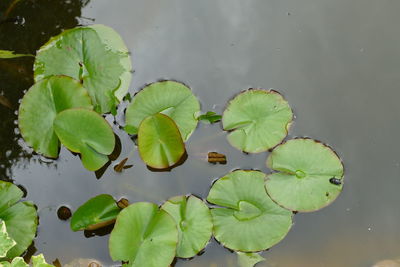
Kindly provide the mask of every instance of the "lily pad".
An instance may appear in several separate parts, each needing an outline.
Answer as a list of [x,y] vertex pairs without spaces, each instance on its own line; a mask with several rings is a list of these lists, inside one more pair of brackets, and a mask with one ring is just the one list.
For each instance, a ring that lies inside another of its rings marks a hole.
[[223,207],[211,209],[214,226],[214,235],[217,240],[229,249],[247,252],[259,251],[267,249],[271,247],[283,239],[291,228],[292,222],[292,212],[281,207],[271,200],[265,191],[264,184],[265,174],[258,171],[250,171],[239,170],[229,173],[215,182],[212,187],[207,198],[208,203],[209,202]]
[[6,257],[7,253],[12,247],[16,245],[16,242],[10,237],[9,236],[4,221],[0,220],[0,258],[2,258]]
[[[0,262],[0,266],[3,267],[29,267],[29,266],[24,260],[22,257],[17,257],[13,259],[11,263],[9,262]],[[32,267],[54,267],[54,265],[47,264],[43,255],[44,254],[40,254],[36,256],[32,256]]]
[[174,120],[180,131],[183,141],[187,141],[190,136],[195,129],[198,123],[196,115],[200,110],[200,106],[199,102],[190,89],[185,85],[181,83],[173,81],[163,81],[150,84],[141,90],[133,99],[126,112],[126,125],[125,130],[130,134],[137,134],[139,130],[139,126],[144,119],[158,113],[162,113]]
[[237,252],[238,258],[238,263],[240,267],[252,267],[255,265],[260,262],[265,261],[265,258],[264,258],[260,255],[257,253],[251,253]]
[[159,114],[152,115],[143,120],[139,127],[138,138],[138,147],[140,155],[144,162],[149,166],[153,168],[162,169],[175,165],[185,153],[185,147],[180,134],[179,130],[173,120],[164,114],[158,113]]
[[21,257],[15,257],[11,262],[5,261],[4,262],[0,262],[0,266],[3,267],[29,267],[29,265],[25,263],[24,259]]
[[43,254],[40,254],[36,256],[32,256],[32,263],[33,267],[54,267],[54,265],[49,264],[46,262],[44,257]]
[[[276,147],[269,156],[267,160],[267,166],[272,169],[279,172],[268,175],[265,185],[268,193],[275,202],[288,209],[301,212],[314,211],[322,208],[334,201],[342,190],[343,184],[343,166],[341,161],[335,152],[329,147],[321,143],[311,139],[293,139]],[[339,183],[332,183],[332,178],[337,179]]]
[[22,254],[29,246],[31,244],[36,232],[38,222],[36,210],[32,202],[17,202],[23,197],[23,192],[16,186],[8,182],[0,181],[0,218],[5,224],[9,237],[17,243],[7,252],[6,258],[11,259]]
[[131,62],[129,52],[121,38],[114,30],[103,25],[93,25],[66,30],[59,35],[53,37],[44,45],[38,50],[34,66],[34,76],[35,82],[52,75],[64,75],[69,76],[81,81],[85,87],[89,92],[96,111],[100,113],[105,113],[115,110],[116,106],[126,93],[130,84],[131,76]]
[[90,199],[76,210],[72,216],[70,226],[73,231],[88,230],[95,230],[102,227],[113,223],[121,210],[117,205],[116,202],[112,196],[106,194],[102,194],[97,196]]
[[73,152],[81,154],[81,157],[84,167],[91,171],[98,170],[108,162],[108,156],[113,152],[115,144],[115,138],[111,127],[103,117],[95,112],[87,109],[76,108],[62,111],[56,117],[54,121],[54,129],[58,137],[63,145]]
[[265,151],[272,148],[278,144],[286,137],[293,118],[293,113],[288,103],[278,92],[270,90],[270,91],[259,89],[251,89],[238,94],[234,99],[230,101],[223,114],[222,122],[224,130],[230,131],[227,138],[231,145],[242,151],[250,153],[257,153]]
[[109,244],[110,255],[114,261],[122,261],[129,262],[128,266],[139,267],[145,266],[148,267],[168,267],[174,259],[178,238],[178,231],[174,220],[167,212],[160,210],[156,204],[144,202],[139,202],[129,206],[121,211],[118,217],[115,225],[110,237]]
[[170,214],[174,219],[177,225],[179,234],[179,240],[176,255],[182,258],[188,258],[193,257],[203,249],[204,249],[207,243],[211,239],[213,225],[210,211],[206,204],[200,199],[194,196],[187,197],[185,196],[178,196],[170,199],[163,204],[161,208]]
[[22,135],[27,144],[31,146],[37,152],[42,154],[47,157],[56,158],[59,152],[59,141],[54,131],[53,124],[55,118],[58,113],[66,109],[77,107],[92,109],[91,100],[87,92],[78,81],[66,76],[53,76],[42,80],[33,85],[23,97],[19,110],[18,124]]

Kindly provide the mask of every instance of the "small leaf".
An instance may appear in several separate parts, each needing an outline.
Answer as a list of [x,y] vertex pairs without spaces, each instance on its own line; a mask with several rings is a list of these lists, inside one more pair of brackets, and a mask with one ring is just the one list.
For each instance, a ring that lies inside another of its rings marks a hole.
[[35,57],[34,55],[30,54],[18,54],[13,51],[4,50],[0,50],[0,59],[8,59],[12,58],[27,57]]
[[185,147],[178,129],[173,120],[165,115],[159,113],[148,117],[140,124],[138,135],[138,147],[141,158],[146,164],[153,168],[161,169],[171,167],[177,163],[185,153]]
[[77,107],[92,109],[91,101],[87,92],[78,81],[66,76],[53,76],[40,81],[33,85],[23,97],[19,110],[18,122],[21,134],[28,145],[32,146],[35,151],[42,154],[47,157],[56,158],[59,152],[59,140],[54,132],[53,123],[55,118],[58,113],[66,109]]
[[18,202],[23,195],[23,192],[16,186],[8,182],[0,181],[0,218],[5,224],[9,237],[17,243],[7,252],[6,258],[11,259],[20,255],[28,248],[35,236],[38,222],[37,213],[33,203],[29,202]]
[[181,134],[183,141],[187,141],[190,136],[195,129],[198,123],[198,122],[194,115],[200,110],[200,106],[199,102],[190,89],[185,85],[181,83],[173,81],[163,81],[150,84],[137,93],[128,107],[126,113],[126,125],[125,130],[130,134],[138,134],[139,126],[145,118],[160,113],[169,116],[177,125]]
[[128,266],[137,267],[168,267],[172,262],[175,256],[176,248],[178,240],[178,231],[174,220],[167,212],[160,210],[156,204],[144,202],[137,202],[122,210],[118,217],[113,230],[110,236],[109,243],[110,255],[114,261],[122,261],[129,262]]
[[265,261],[265,258],[264,258],[260,255],[257,253],[251,253],[237,252],[238,258],[238,263],[240,267],[252,267],[255,265],[260,262]]
[[194,196],[187,197],[185,196],[178,196],[170,199],[163,204],[161,208],[170,214],[176,222],[179,234],[179,240],[176,255],[182,258],[188,258],[193,257],[203,249],[211,238],[213,225],[210,211],[206,204],[200,199]]
[[6,257],[7,253],[10,249],[16,245],[16,242],[11,238],[7,232],[6,226],[4,222],[5,221],[0,220],[0,258],[2,258]]
[[230,249],[245,252],[250,252],[268,249],[283,239],[291,228],[292,222],[292,212],[281,207],[271,200],[263,187],[264,183],[265,174],[258,171],[250,171],[238,170],[232,172],[217,180],[211,188],[206,201],[221,206],[221,208],[215,208],[211,209],[214,226],[214,236],[223,245]]
[[33,266],[31,267],[53,267],[55,266],[47,263],[46,263],[45,259],[43,255],[44,254],[40,254],[36,256],[32,256],[32,264]]
[[229,103],[223,114],[223,119],[222,119],[224,130],[230,131],[227,138],[231,145],[242,151],[250,153],[257,153],[266,151],[280,143],[286,136],[293,117],[292,111],[286,100],[278,93],[274,91],[268,91],[260,89],[251,89],[243,92],[239,94],[232,100]]
[[110,224],[114,222],[118,215],[121,210],[117,205],[116,202],[112,196],[104,194],[102,194],[90,199],[85,203],[78,208],[74,213],[71,220],[70,226],[73,231],[88,230],[95,230]]
[[99,169],[106,164],[109,160],[107,156],[113,152],[115,144],[115,137],[111,127],[103,117],[95,112],[90,110],[77,108],[65,110],[59,113],[54,120],[54,129],[58,137],[63,145],[73,152],[77,153],[81,153],[82,162],[85,168],[91,171],[94,171]]
[[52,38],[38,50],[34,66],[34,77],[36,82],[46,77],[53,75],[66,75],[82,82],[84,87],[88,90],[96,110],[100,113],[107,113],[113,110],[126,93],[130,84],[131,78],[131,61],[129,52],[120,36],[112,29],[103,25],[92,25],[66,30]]
[[279,172],[268,175],[265,185],[267,191],[271,198],[280,205],[290,210],[303,212],[314,211],[322,208],[333,202],[341,192],[343,187],[343,167],[342,163],[335,152],[327,146],[321,143],[311,139],[293,139],[276,147],[269,156],[267,160],[267,166],[272,169]]
[[213,123],[219,122],[222,118],[222,116],[217,114],[214,112],[208,111],[208,112],[204,114],[199,116],[198,119],[198,120],[202,120],[207,121],[212,124]]

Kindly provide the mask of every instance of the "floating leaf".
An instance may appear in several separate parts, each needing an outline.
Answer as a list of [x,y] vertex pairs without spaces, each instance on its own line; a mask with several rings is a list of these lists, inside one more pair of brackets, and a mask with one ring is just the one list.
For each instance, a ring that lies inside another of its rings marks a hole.
[[137,134],[138,132],[139,126],[143,120],[149,116],[154,115],[158,113],[162,113],[170,117],[177,125],[181,134],[183,141],[187,141],[190,136],[195,129],[198,122],[194,115],[200,111],[200,105],[197,99],[188,87],[181,83],[173,81],[163,81],[149,84],[134,97],[126,112],[126,125],[125,130],[130,134]]
[[59,113],[54,120],[54,129],[58,137],[63,145],[73,152],[77,153],[81,153],[82,163],[89,170],[94,171],[99,169],[109,161],[107,156],[113,152],[115,144],[115,138],[112,129],[105,119],[95,112],[90,110],[77,108],[65,110]]
[[185,153],[185,147],[178,129],[173,120],[164,114],[158,113],[159,114],[152,115],[143,120],[143,121],[140,125],[138,135],[138,148],[141,157],[146,164],[153,168],[162,169],[172,166],[178,162]]
[[13,239],[16,243],[7,253],[6,258],[10,259],[20,255],[25,251],[32,242],[36,232],[38,222],[36,210],[32,202],[17,202],[23,197],[23,192],[16,186],[8,182],[0,181],[0,220],[4,221],[9,237]]
[[278,144],[286,137],[293,115],[292,111],[286,100],[277,92],[273,91],[268,91],[260,89],[251,89],[238,94],[234,99],[230,101],[226,109],[223,114],[223,119],[222,119],[224,130],[230,131],[227,138],[231,145],[245,152],[254,153],[262,152],[274,147]]
[[237,252],[238,258],[238,263],[240,267],[252,267],[255,265],[260,262],[265,261],[265,258],[264,258],[260,255],[257,253],[251,253]]
[[0,261],[0,266],[3,267],[29,267],[29,265],[25,263],[24,259],[21,257],[15,257],[11,262],[11,263],[7,261],[1,262]]
[[76,210],[72,217],[70,225],[73,231],[88,230],[95,230],[102,227],[110,224],[114,222],[119,213],[121,209],[117,205],[113,197],[106,194],[102,194],[90,199]]
[[8,59],[12,58],[27,57],[35,57],[34,55],[30,54],[18,54],[13,51],[4,50],[0,50],[0,59]]
[[176,255],[182,258],[188,258],[193,257],[203,249],[211,238],[213,225],[210,211],[206,204],[200,199],[194,196],[187,197],[185,196],[178,196],[170,199],[162,205],[161,209],[162,209],[169,213],[174,219],[177,225],[179,234],[179,240]]
[[115,110],[116,106],[126,93],[130,84],[131,76],[131,63],[128,51],[120,36],[112,29],[103,25],[93,25],[66,30],[59,35],[52,38],[38,51],[34,65],[35,82],[52,75],[66,75],[81,81],[85,87],[89,92],[96,110],[100,113],[105,113]]
[[170,265],[174,258],[178,239],[178,231],[175,223],[172,217],[163,210],[159,210],[157,204],[143,202],[139,202],[129,206],[121,211],[118,217],[115,225],[110,237],[109,244],[110,254],[114,262],[118,260],[128,262],[129,260],[129,266],[138,267],[146,266],[147,267],[166,267]]
[[[267,167],[280,172],[269,174],[265,184],[268,193],[274,201],[286,208],[295,211],[314,211],[322,208],[333,202],[342,190],[343,165],[335,152],[327,146],[321,143],[311,139],[293,139],[276,147],[268,157],[267,162]],[[332,183],[332,178],[339,180],[339,184]]]
[[16,245],[16,243],[9,235],[6,228],[4,221],[0,220],[0,258],[2,258],[6,257],[7,253],[12,247]]
[[213,185],[207,198],[208,202],[224,207],[211,209],[214,226],[214,237],[221,243],[228,248],[246,252],[258,251],[268,249],[283,239],[289,230],[292,224],[292,212],[282,208],[270,199],[265,190],[264,185],[265,174],[258,171],[249,171],[239,170],[230,173],[216,181]]
[[54,265],[51,265],[47,263],[46,262],[44,257],[43,254],[40,254],[36,256],[32,256],[32,263],[33,267],[54,267]]
[[55,118],[58,113],[66,109],[77,107],[91,109],[92,107],[90,98],[87,92],[80,83],[70,77],[62,76],[53,76],[42,80],[33,85],[24,96],[20,105],[18,121],[21,134],[28,145],[32,146],[35,151],[42,154],[47,157],[56,158],[59,152],[59,141],[54,131],[53,124]]
[[207,113],[203,114],[198,117],[198,120],[202,120],[207,121],[212,124],[213,123],[219,122],[222,118],[222,116],[217,114],[214,112],[208,111]]

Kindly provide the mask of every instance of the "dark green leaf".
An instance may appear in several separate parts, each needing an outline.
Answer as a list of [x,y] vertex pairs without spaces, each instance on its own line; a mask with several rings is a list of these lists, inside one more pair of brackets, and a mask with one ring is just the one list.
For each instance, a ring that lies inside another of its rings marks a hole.
[[114,222],[118,215],[121,209],[117,205],[115,201],[111,195],[102,194],[90,199],[76,210],[72,216],[70,226],[73,231],[88,230],[94,230],[110,224]]

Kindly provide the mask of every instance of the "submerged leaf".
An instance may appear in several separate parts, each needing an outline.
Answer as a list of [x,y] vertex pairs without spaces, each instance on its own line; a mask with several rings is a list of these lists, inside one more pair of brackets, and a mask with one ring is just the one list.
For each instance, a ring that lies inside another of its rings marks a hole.
[[70,226],[73,231],[88,230],[95,230],[102,227],[110,224],[114,222],[118,215],[121,210],[117,205],[117,204],[112,196],[106,194],[102,194],[97,196],[90,199],[78,208],[74,213],[71,220]]
[[131,64],[129,52],[121,38],[114,30],[103,25],[93,25],[66,30],[59,35],[52,38],[38,51],[34,65],[34,76],[35,82],[52,75],[66,75],[81,81],[85,87],[89,92],[96,110],[100,113],[106,113],[114,110],[116,106],[126,93],[130,84],[131,76]]
[[16,245],[16,243],[9,235],[7,231],[5,223],[0,218],[0,258],[2,258],[6,257],[7,253],[12,247]]
[[20,255],[27,249],[32,242],[36,232],[38,222],[36,210],[32,202],[17,202],[23,197],[23,192],[16,186],[8,182],[0,181],[0,218],[5,224],[9,237],[17,243],[7,252],[6,258],[10,259]]
[[258,171],[249,171],[239,170],[229,173],[215,182],[210,190],[207,200],[209,202],[223,207],[211,209],[214,226],[214,235],[217,240],[225,246],[230,249],[246,252],[258,251],[268,249],[283,239],[291,228],[292,222],[292,213],[273,202],[267,194],[264,187],[264,182],[265,174]]
[[203,114],[198,117],[198,120],[202,120],[207,121],[212,124],[213,123],[219,122],[222,118],[222,116],[217,114],[214,112],[208,111],[207,113]]
[[81,154],[81,157],[84,167],[91,171],[98,170],[108,162],[108,157],[106,156],[113,152],[115,144],[115,137],[111,127],[104,118],[95,112],[87,109],[76,108],[62,111],[56,117],[54,121],[54,129],[58,137],[63,145],[73,152]]
[[139,126],[145,118],[160,113],[167,115],[175,122],[178,127],[182,137],[183,141],[187,141],[190,136],[198,124],[195,114],[199,112],[200,108],[200,105],[197,99],[188,87],[181,83],[173,81],[163,81],[150,84],[137,93],[128,107],[126,113],[126,126],[125,130],[130,134],[137,134],[139,130]]
[[251,253],[237,252],[238,258],[238,263],[240,267],[252,267],[255,265],[260,262],[265,261],[265,258],[264,258],[260,255],[257,253]]
[[278,93],[274,91],[268,91],[260,89],[251,89],[243,92],[237,95],[234,99],[230,101],[226,109],[223,114],[223,119],[222,119],[224,130],[230,131],[227,138],[231,145],[245,152],[252,153],[257,153],[265,151],[277,145],[286,137],[293,115],[292,111],[286,100]]
[[179,236],[179,240],[176,255],[182,258],[188,258],[193,257],[203,249],[211,238],[213,225],[210,211],[206,204],[200,199],[194,196],[187,197],[185,196],[178,196],[170,199],[162,205],[161,209],[162,209],[169,213],[174,219],[177,225]]
[[62,76],[53,76],[42,80],[33,85],[23,97],[19,110],[18,122],[21,134],[28,145],[32,146],[35,151],[42,154],[47,157],[56,158],[59,152],[59,140],[54,131],[53,124],[55,118],[58,113],[66,109],[77,107],[91,109],[92,107],[90,98],[87,92],[80,83],[70,77]]
[[0,59],[8,59],[12,58],[27,57],[35,57],[34,55],[30,54],[18,54],[13,51],[4,50],[0,50]]
[[178,230],[172,217],[167,212],[160,210],[156,204],[144,202],[139,202],[129,206],[121,211],[118,217],[115,225],[110,237],[109,242],[110,255],[114,261],[122,261],[129,262],[128,266],[139,267],[168,267],[174,259],[178,238]]
[[327,146],[321,143],[311,139],[293,139],[276,147],[269,156],[267,160],[267,166],[272,169],[279,172],[268,175],[265,185],[268,193],[274,201],[286,208],[295,211],[314,211],[322,208],[334,201],[342,190],[343,165],[335,152]]
[[177,163],[185,153],[185,147],[180,134],[179,130],[173,120],[164,114],[159,113],[148,117],[140,124],[138,135],[138,148],[141,157],[146,164],[153,168],[161,169],[171,167]]

